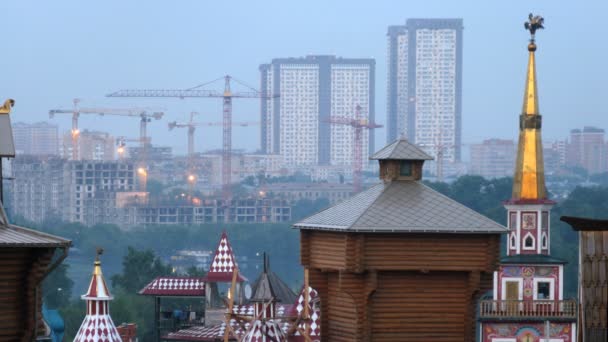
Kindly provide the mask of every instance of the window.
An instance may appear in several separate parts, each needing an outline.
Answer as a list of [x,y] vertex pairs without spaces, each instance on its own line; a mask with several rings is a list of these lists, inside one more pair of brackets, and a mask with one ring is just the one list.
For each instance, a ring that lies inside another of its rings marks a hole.
[[551,290],[550,292],[551,287],[551,283],[542,281],[537,283],[537,299],[541,300],[544,299],[551,299],[550,296]]
[[512,249],[516,249],[516,239],[515,235],[512,235],[510,239],[510,248]]
[[401,161],[400,166],[400,176],[412,176],[412,165],[411,161]]
[[535,248],[535,240],[532,234],[528,233],[524,238],[524,240],[523,249],[530,250],[536,249]]
[[547,234],[545,233],[542,234],[541,246],[543,249],[547,249],[548,247],[548,241]]

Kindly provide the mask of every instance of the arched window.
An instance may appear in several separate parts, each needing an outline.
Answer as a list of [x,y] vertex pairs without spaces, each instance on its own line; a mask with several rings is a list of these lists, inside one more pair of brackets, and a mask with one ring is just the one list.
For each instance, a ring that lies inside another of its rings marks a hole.
[[543,249],[547,249],[548,247],[548,238],[546,233],[543,233],[542,235],[541,242],[541,246]]
[[523,249],[530,250],[536,249],[535,248],[535,240],[532,234],[530,233],[529,233],[525,235],[524,240]]
[[510,248],[512,249],[516,249],[516,237],[514,233],[512,236],[511,234],[510,243]]

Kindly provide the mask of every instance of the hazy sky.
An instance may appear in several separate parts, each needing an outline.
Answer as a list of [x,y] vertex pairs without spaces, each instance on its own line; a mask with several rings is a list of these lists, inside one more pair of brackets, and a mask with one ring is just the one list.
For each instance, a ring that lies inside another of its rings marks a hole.
[[[124,88],[187,88],[229,74],[257,87],[259,83],[258,65],[279,57],[296,57],[311,54],[333,54],[345,57],[372,57],[376,59],[376,115],[378,123],[385,124],[387,26],[403,24],[407,18],[464,18],[463,135],[466,144],[489,137],[516,138],[524,84],[528,34],[522,26],[530,11],[545,16],[546,30],[537,33],[537,65],[544,140],[566,137],[570,128],[592,125],[608,129],[607,105],[608,55],[607,1],[558,1],[554,0],[534,1],[404,1],[287,1],[126,1],[122,0],[86,1],[15,1],[1,0],[0,34],[2,45],[0,56],[0,99],[11,97],[17,101],[11,120],[30,122],[47,120],[50,108],[70,108],[73,97],[82,98],[82,106],[163,106],[167,113],[164,120],[150,124],[153,143],[173,145],[177,152],[185,153],[186,131],[167,131],[167,121],[186,119],[190,111],[199,111],[206,121],[221,121],[221,99],[105,99],[105,94]],[[83,116],[80,128],[107,130],[116,135],[138,136],[138,121],[130,118]],[[234,121],[259,121],[259,100],[234,100]],[[259,128],[234,128],[234,148],[258,149],[259,145]],[[221,147],[221,128],[199,128],[196,141],[197,150]],[[70,128],[69,116],[60,116],[53,120],[63,129]],[[385,131],[379,129],[376,148],[385,144]]]

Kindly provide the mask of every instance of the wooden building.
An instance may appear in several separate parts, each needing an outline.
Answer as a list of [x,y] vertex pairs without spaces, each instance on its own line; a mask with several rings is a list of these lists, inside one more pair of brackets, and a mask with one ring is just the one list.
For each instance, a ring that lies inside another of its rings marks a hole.
[[42,317],[42,299],[41,282],[66,256],[72,241],[29,229],[9,224],[3,208],[0,201],[0,341],[31,341],[35,339],[42,340],[48,335],[47,327]]
[[608,341],[608,220],[601,220],[585,218],[561,216],[561,220],[571,225],[573,229],[579,232],[579,300],[581,305],[578,341],[595,342]]
[[371,157],[379,161],[381,183],[344,201],[293,225],[301,231],[301,264],[309,269],[310,285],[318,291],[321,302],[321,333],[327,341],[474,341],[476,305],[480,296],[492,288],[492,275],[498,261],[500,236],[508,229],[426,186],[421,182],[423,161],[432,159],[417,147],[404,140],[397,140]]

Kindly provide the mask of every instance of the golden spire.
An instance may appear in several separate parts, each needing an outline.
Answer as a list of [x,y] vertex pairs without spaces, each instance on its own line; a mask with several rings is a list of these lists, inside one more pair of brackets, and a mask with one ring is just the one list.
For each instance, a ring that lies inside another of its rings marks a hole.
[[101,263],[99,258],[102,253],[103,255],[103,248],[97,247],[96,250],[96,256],[95,260],[94,265],[93,275],[101,275],[102,273],[101,267]]
[[528,46],[529,56],[528,66],[522,113],[520,116],[520,129],[517,159],[514,177],[512,196],[512,200],[541,200],[546,199],[546,192],[544,175],[543,156],[541,136],[541,122],[542,117],[539,113],[535,61],[535,52],[537,47],[535,43],[535,33],[537,29],[542,29],[544,19],[539,16],[534,16],[530,13],[528,22],[525,23],[525,27],[531,32],[531,38]]

